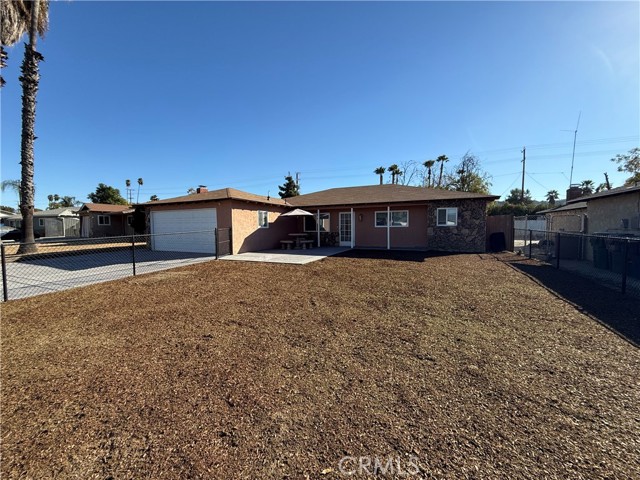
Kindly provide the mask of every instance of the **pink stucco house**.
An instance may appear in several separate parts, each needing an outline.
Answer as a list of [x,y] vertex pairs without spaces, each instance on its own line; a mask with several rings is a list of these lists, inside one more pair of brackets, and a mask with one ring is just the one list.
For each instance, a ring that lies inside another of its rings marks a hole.
[[[206,232],[215,229],[232,229],[232,254],[278,248],[281,241],[291,233],[305,233],[317,245],[337,245],[355,248],[431,250],[465,252],[484,252],[486,242],[486,206],[497,196],[400,185],[374,185],[329,189],[282,200],[253,194],[230,188],[209,191],[200,187],[195,194],[145,203],[150,234],[203,231],[199,240],[196,235],[184,239],[184,245],[174,245],[170,248],[214,253],[215,248]],[[281,216],[297,207],[314,215],[298,217]]]

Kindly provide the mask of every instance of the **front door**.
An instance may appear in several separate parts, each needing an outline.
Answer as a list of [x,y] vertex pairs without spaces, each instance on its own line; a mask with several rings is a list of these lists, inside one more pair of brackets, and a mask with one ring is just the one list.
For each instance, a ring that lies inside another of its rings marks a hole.
[[340,212],[339,217],[339,240],[340,246],[346,246],[350,247],[352,240],[352,220],[350,212]]

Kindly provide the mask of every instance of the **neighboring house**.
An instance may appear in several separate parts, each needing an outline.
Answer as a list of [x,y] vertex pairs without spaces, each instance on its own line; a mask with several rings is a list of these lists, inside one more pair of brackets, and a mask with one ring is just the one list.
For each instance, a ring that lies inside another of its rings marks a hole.
[[546,218],[546,230],[556,232],[560,231],[571,232],[586,233],[588,229],[587,202],[581,201],[564,205],[559,207],[538,212],[540,214],[544,214]]
[[569,201],[567,205],[574,205],[578,202],[587,202],[587,214],[589,221],[588,232],[593,234],[602,233],[632,234],[640,237],[640,185],[636,186],[625,186],[603,191],[574,200]]
[[[156,234],[199,230],[204,232],[216,228],[232,228],[232,253],[275,248],[290,233],[305,232],[317,242],[334,236],[338,245],[362,248],[436,250],[446,251],[485,252],[486,234],[486,207],[496,196],[399,185],[376,185],[331,189],[281,200],[256,195],[229,188],[209,192],[199,188],[198,193],[144,204],[148,211],[150,232]],[[216,251],[211,238],[203,233],[198,245],[186,236],[182,245],[162,245],[157,249],[182,248],[186,251]],[[314,214],[313,216],[279,218],[281,214],[298,207]],[[320,226],[316,224],[315,218],[320,218]],[[168,235],[166,241],[159,237],[160,242],[169,242]]]
[[548,222],[548,230],[586,233],[591,234],[619,234],[640,236],[640,186],[624,186],[569,200],[564,206],[539,212],[546,215]]
[[[34,235],[36,238],[45,237],[76,237],[80,235],[79,217],[78,213],[79,207],[64,207],[55,209],[34,211],[33,220]],[[3,223],[7,226],[20,229],[22,226],[22,218],[21,214],[14,214],[3,218]]]
[[82,237],[100,237],[130,235],[134,233],[132,225],[134,209],[130,206],[126,205],[120,205],[89,203],[84,203],[78,212],[80,219],[80,233]]

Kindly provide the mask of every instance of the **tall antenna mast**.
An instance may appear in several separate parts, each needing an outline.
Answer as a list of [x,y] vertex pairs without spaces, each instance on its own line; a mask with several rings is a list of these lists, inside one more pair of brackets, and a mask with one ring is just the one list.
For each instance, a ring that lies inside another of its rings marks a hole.
[[[572,184],[572,180],[574,165],[575,151],[578,129],[581,115],[581,111],[580,110],[577,122],[576,129],[572,132],[574,132],[574,138],[572,156],[571,166],[570,179],[570,188]],[[572,130],[562,130],[564,131],[568,131],[570,132]]]

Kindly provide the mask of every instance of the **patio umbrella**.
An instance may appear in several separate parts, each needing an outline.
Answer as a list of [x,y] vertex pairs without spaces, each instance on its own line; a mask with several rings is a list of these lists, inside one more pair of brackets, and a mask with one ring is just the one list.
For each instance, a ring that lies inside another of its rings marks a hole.
[[314,216],[314,214],[310,212],[300,209],[295,209],[293,210],[288,212],[281,215],[280,214],[281,217],[290,216]]

